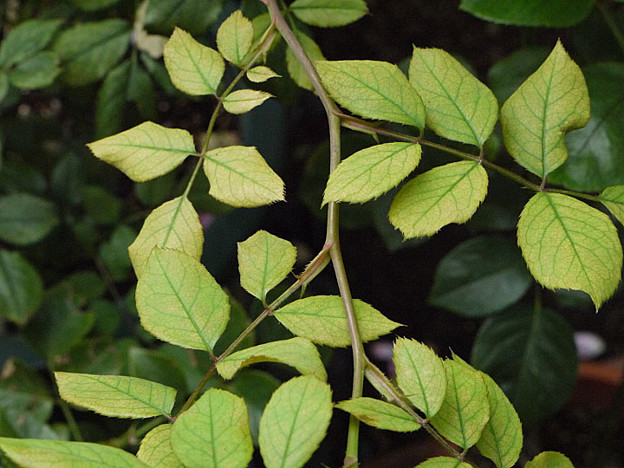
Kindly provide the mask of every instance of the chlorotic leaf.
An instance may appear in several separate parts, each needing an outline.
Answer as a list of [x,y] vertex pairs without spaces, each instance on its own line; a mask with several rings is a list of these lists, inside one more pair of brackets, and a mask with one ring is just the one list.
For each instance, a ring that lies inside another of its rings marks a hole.
[[243,65],[243,60],[245,56],[251,49],[254,37],[254,30],[251,21],[243,16],[241,10],[236,10],[222,23],[217,32],[217,38],[216,36],[218,50],[225,59],[234,64],[239,66]]
[[574,466],[570,460],[564,455],[558,452],[548,451],[539,454],[531,460],[525,464],[524,468],[574,468]]
[[325,436],[332,414],[331,390],[329,385],[311,376],[302,376],[294,378],[283,384],[275,391],[268,403],[260,421],[259,434],[259,443],[261,455],[267,468],[281,467],[298,468],[304,466]]
[[[577,381],[577,353],[571,326],[562,316],[546,308],[533,310],[525,306],[519,306],[488,319],[481,327],[474,342],[471,359],[474,366],[492,376],[505,391],[523,421],[534,422],[555,412],[563,406],[572,394]],[[512,354],[518,358],[512,359],[508,358]]]
[[153,210],[146,219],[142,228],[134,242],[129,246],[128,251],[137,277],[139,277],[154,247],[173,249],[184,253],[197,260],[201,259],[204,238],[203,231],[198,215],[190,201],[185,197],[178,197],[165,203]]
[[3,39],[0,45],[0,68],[8,68],[31,57],[46,47],[50,42],[62,24],[62,21],[58,19],[32,19],[23,21],[13,28],[10,31]]
[[487,193],[488,180],[486,171],[480,164],[470,161],[459,161],[432,169],[416,177],[403,186],[394,199],[389,211],[389,219],[392,224],[401,231],[406,238],[431,236],[444,226],[451,223],[464,223],[472,216]]
[[429,298],[429,303],[465,316],[472,317],[484,316],[503,310],[518,301],[534,283],[527,269],[519,248],[513,240],[499,236],[481,236],[461,243],[445,255],[437,266],[433,284]]
[[158,383],[138,378],[114,375],[101,375],[61,372],[54,372],[60,396],[66,401],[107,416],[126,418],[143,418],[162,415],[170,415],[175,400],[176,390]]
[[455,458],[442,456],[438,457],[431,458],[417,465],[415,468],[470,468],[473,466],[468,463],[462,461]]
[[598,197],[601,202],[620,223],[624,224],[624,185],[609,186],[603,190]]
[[396,370],[397,382],[401,390],[412,404],[429,418],[435,415],[440,409],[444,401],[447,382],[445,370],[443,361],[427,346],[416,341],[403,338],[399,338],[394,344],[393,361]]
[[444,364],[447,380],[446,392],[443,404],[440,409],[431,419],[431,424],[447,439],[463,448],[467,449],[476,444],[481,437],[482,432],[490,417],[490,410],[486,386],[479,372],[473,369],[464,363],[453,360],[445,360]]
[[336,407],[353,415],[361,421],[369,425],[377,428],[399,432],[411,432],[419,429],[420,425],[406,412],[397,406],[390,403],[372,398],[365,397],[361,397],[343,401],[337,404]]
[[538,176],[545,178],[548,174],[563,164],[568,156],[564,137],[566,132],[585,126],[590,119],[590,103],[587,87],[581,70],[570,58],[560,42],[558,42],[549,56],[536,72],[532,74],[504,104],[501,110],[501,121],[505,146],[509,152],[519,164]]
[[384,120],[412,126],[422,129],[425,123],[425,107],[419,95],[397,66],[386,62],[348,60],[350,61],[322,61],[316,62],[317,69],[323,83],[330,95],[342,106],[352,112],[365,118]]
[[580,201],[566,195],[542,192],[533,196],[522,211],[518,225],[518,242],[530,271],[537,281],[549,289],[571,289],[584,291],[589,295],[597,308],[613,294],[619,284],[622,265],[622,249],[616,229],[607,215]]
[[242,114],[248,112],[263,103],[268,99],[272,97],[272,95],[263,91],[247,89],[235,91],[227,95],[223,100],[223,105],[225,110],[233,114]]
[[364,0],[297,0],[290,5],[290,9],[297,18],[303,22],[310,25],[320,27],[334,27],[343,26],[355,22],[369,12],[367,6]]
[[201,263],[196,259],[176,250],[167,250],[156,247],[152,252],[138,281],[136,292],[136,304],[142,326],[151,333],[162,340],[188,348],[210,350],[224,331],[229,319],[229,301],[227,296]]
[[448,53],[439,49],[423,49],[414,47],[409,69],[409,80],[423,100],[426,110],[426,125],[439,135],[445,138],[482,147],[493,130],[498,117],[498,103],[493,93]]
[[285,279],[292,270],[296,260],[296,248],[288,241],[275,236],[265,231],[259,231],[246,240],[238,244],[238,259],[241,285],[244,289],[257,298],[264,302],[267,293]]
[[225,64],[221,55],[213,49],[199,43],[188,33],[181,29],[176,27],[171,37],[164,47],[164,61],[172,82],[176,88],[189,95],[215,95],[225,70]]
[[87,145],[96,157],[116,167],[136,182],[143,182],[165,174],[169,172],[181,164],[188,155],[196,153],[192,136],[186,130],[167,128],[151,122],[145,122],[137,126],[120,133],[91,143]]
[[161,424],[147,433],[141,442],[140,448],[137,453],[137,458],[152,468],[183,468],[184,466],[174,452],[171,446],[171,434],[172,424]]
[[16,245],[28,245],[39,241],[46,237],[59,223],[59,219],[56,206],[49,201],[27,193],[14,193],[0,197],[0,239]]
[[[286,53],[286,62],[288,73],[296,84],[301,87],[308,90],[312,90],[313,87],[305,71],[290,48],[287,48]],[[314,40],[300,31],[295,30],[295,36],[302,46],[308,57],[313,62],[326,60],[321,50]]]
[[195,468],[216,468],[220,467],[237,468],[246,468],[252,457],[253,449],[246,404],[243,399],[223,390],[211,388],[205,392],[193,406],[179,416],[173,425],[171,432],[171,444],[174,452],[186,467]]
[[487,389],[490,412],[490,419],[486,425],[480,438],[476,445],[481,454],[493,461],[497,468],[511,468],[517,461],[523,445],[522,425],[515,409],[499,386],[488,375],[481,373]]
[[[308,339],[315,343],[336,347],[343,347],[351,345],[349,332],[341,298],[337,296],[313,296],[292,302],[278,310],[274,314],[278,321],[294,334]],[[388,319],[371,306],[361,300],[354,300],[353,304],[361,338],[363,342],[374,340],[383,335],[389,333],[401,325]]]
[[395,142],[373,146],[357,152],[341,162],[331,174],[328,181],[323,200],[324,204],[333,201],[344,201],[354,203],[362,203],[378,197],[395,186],[415,169],[420,160],[421,148],[419,144]]
[[99,80],[123,58],[130,42],[131,30],[128,21],[117,19],[110,19],[101,21],[79,23],[63,31],[54,43],[53,50],[61,59],[63,71],[61,77],[69,86],[83,86]]
[[0,449],[6,457],[23,468],[38,468],[44,466],[70,467],[87,466],[93,466],[115,468],[144,468],[148,466],[133,455],[121,449],[101,444],[55,440],[23,439],[15,439],[0,437]]
[[252,82],[257,83],[261,83],[266,81],[272,78],[279,77],[281,76],[268,67],[264,66],[257,66],[250,69],[247,73],[247,78]]
[[310,341],[304,338],[296,337],[288,340],[275,341],[259,345],[233,353],[217,364],[217,370],[222,377],[229,380],[243,367],[260,362],[277,362],[289,365],[295,368],[304,375],[311,375],[323,381],[327,378],[326,372],[317,349]]
[[41,302],[43,294],[43,282],[39,274],[28,261],[20,253],[0,249],[0,316],[18,325],[24,325],[36,311]]
[[280,178],[270,167],[255,147],[232,146],[215,149],[206,153],[203,168],[210,182],[210,195],[227,204],[238,207],[256,207],[284,200],[284,183]]

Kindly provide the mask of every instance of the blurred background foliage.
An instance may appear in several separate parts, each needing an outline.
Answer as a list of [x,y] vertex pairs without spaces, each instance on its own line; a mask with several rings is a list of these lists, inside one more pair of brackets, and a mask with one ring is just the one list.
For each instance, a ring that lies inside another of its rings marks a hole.
[[[85,144],[148,120],[188,130],[201,142],[214,101],[184,97],[172,86],[162,62],[162,46],[176,25],[213,47],[217,25],[233,10],[240,7],[259,29],[268,19],[259,0],[61,0],[0,0],[0,410],[0,436],[104,441],[133,450],[152,425],[104,418],[69,407],[58,398],[49,374],[56,370],[145,377],[178,388],[181,400],[190,393],[211,363],[203,355],[158,342],[140,328],[134,304],[134,275],[126,252],[151,208],[180,194],[189,176],[188,166],[148,183],[136,184],[90,155]],[[527,271],[515,241],[515,224],[529,193],[491,172],[489,195],[470,223],[446,227],[434,237],[405,242],[386,220],[391,194],[363,205],[342,206],[343,249],[354,296],[372,304],[390,318],[406,325],[398,334],[424,341],[444,356],[453,351],[492,375],[509,395],[525,424],[527,459],[540,450],[562,450],[579,466],[624,466],[623,438],[624,394],[621,377],[624,348],[624,310],[620,292],[595,315],[589,298],[579,293],[545,291],[537,287]],[[443,48],[462,60],[503,101],[540,65],[558,38],[583,70],[590,93],[592,118],[586,127],[568,135],[569,161],[552,175],[549,181],[572,190],[597,192],[609,185],[624,184],[624,2],[612,0],[478,0],[394,1],[368,0],[370,14],[356,23],[340,29],[315,29],[289,17],[310,54],[328,58],[385,60],[405,66],[414,46]],[[218,120],[215,145],[239,143],[256,146],[287,184],[287,203],[256,209],[232,209],[211,198],[202,177],[190,193],[206,231],[204,264],[231,295],[232,320],[217,349],[235,337],[262,308],[245,294],[238,283],[235,245],[262,227],[298,246],[300,268],[323,246],[325,213],[319,208],[328,171],[325,112],[312,94],[296,85],[305,83],[282,42],[267,56],[268,64],[285,78],[258,85],[278,97],[242,117],[224,115]],[[414,454],[427,448],[426,434],[404,436],[363,429],[362,466],[413,466]],[[233,382],[212,381],[244,397],[250,407],[254,437],[261,411],[279,382],[290,375],[284,367],[265,365],[240,373]],[[349,352],[323,350],[337,401],[348,396]],[[339,463],[344,445],[346,419],[338,413],[316,458],[332,466]],[[487,143],[487,157],[504,166],[520,170],[501,149],[500,130]],[[246,346],[289,334],[275,322],[265,321]],[[370,137],[344,130],[344,156],[373,143]],[[599,385],[592,378],[591,363],[577,359],[620,363]],[[390,362],[391,337],[371,345],[370,352],[383,365]],[[418,172],[450,160],[449,156],[427,148]],[[332,277],[321,275],[311,287],[317,293],[335,293]]]

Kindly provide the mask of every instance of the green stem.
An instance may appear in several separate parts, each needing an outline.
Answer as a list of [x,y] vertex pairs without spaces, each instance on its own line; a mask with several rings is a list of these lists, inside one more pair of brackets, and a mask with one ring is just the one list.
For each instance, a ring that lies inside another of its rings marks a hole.
[[612,14],[609,11],[606,6],[599,1],[596,4],[597,9],[601,14],[605,22],[609,28],[620,48],[624,54],[624,34],[620,30],[614,19]]
[[72,435],[73,439],[80,442],[84,441],[84,438],[83,438],[79,428],[71,410],[65,401],[59,398],[58,403],[60,407],[67,422],[68,427]]

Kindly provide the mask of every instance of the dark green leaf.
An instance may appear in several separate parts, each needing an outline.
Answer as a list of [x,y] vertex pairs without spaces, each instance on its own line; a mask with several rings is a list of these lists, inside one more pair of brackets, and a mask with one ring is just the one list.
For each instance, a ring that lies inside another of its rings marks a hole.
[[91,301],[100,298],[106,290],[106,285],[97,273],[90,271],[77,271],[64,279],[59,285],[62,290],[70,297],[73,302],[79,306],[84,306]]
[[21,62],[10,72],[9,77],[14,86],[21,89],[34,89],[43,88],[51,85],[60,71],[58,64],[58,59],[55,53],[46,51],[37,54]]
[[126,99],[126,95],[131,65],[130,61],[126,60],[116,67],[108,72],[98,92],[96,112],[96,128],[95,137],[99,139],[106,137],[118,132],[122,129]]
[[541,0],[462,0],[460,8],[480,18],[500,23],[531,26],[565,27],[579,23],[588,15],[596,0],[550,0],[545,2]]
[[41,194],[45,191],[47,183],[43,174],[36,168],[29,164],[19,161],[10,160],[2,162],[0,173],[0,185],[4,191],[8,193],[17,192],[25,192]]
[[461,244],[449,252],[441,261],[437,268],[432,289],[429,298],[430,304],[467,316],[483,316],[505,309],[520,299],[525,293],[532,283],[532,279],[526,267],[520,252],[514,241],[499,236],[489,236],[472,239]]
[[43,283],[38,273],[33,267],[21,254],[0,249],[0,316],[12,322],[23,325],[36,310],[41,300],[43,291]]
[[135,239],[137,234],[133,229],[126,225],[121,225],[113,231],[109,240],[101,245],[99,251],[100,257],[112,279],[116,281],[121,281],[128,278],[132,270],[131,269],[132,266],[128,252],[128,248]]
[[7,68],[32,56],[46,47],[62,23],[62,20],[35,20],[24,21],[12,30],[2,41],[0,48],[0,67]]
[[166,35],[170,35],[176,26],[187,31],[193,35],[202,35],[210,25],[216,20],[222,9],[223,5],[223,0],[211,0],[209,3],[204,0],[150,0],[145,20],[145,25],[148,31]]
[[505,102],[515,91],[533,72],[537,70],[547,57],[550,51],[548,48],[538,48],[524,47],[495,63],[488,71],[487,80],[490,87],[501,104]]
[[135,60],[132,64],[128,83],[127,94],[128,100],[135,103],[141,114],[145,119],[157,119],[157,98],[152,81],[149,75]]
[[0,103],[2,102],[7,95],[10,89],[10,82],[9,77],[7,73],[3,71],[0,71]]
[[126,52],[130,38],[130,30],[129,25],[125,20],[115,19],[94,22],[80,23],[64,31],[54,45],[54,50],[59,56],[63,64],[62,78],[69,86],[82,86],[103,78],[110,69],[116,65]]
[[101,225],[113,224],[118,220],[121,210],[121,201],[109,192],[100,186],[92,185],[83,187],[81,192],[82,204],[86,212],[96,224],[103,224]]
[[547,309],[532,311],[526,307],[520,307],[492,318],[485,322],[478,334],[472,351],[472,361],[475,366],[492,376],[507,394],[522,420],[533,421],[557,411],[569,397],[575,385],[577,368],[576,351],[571,328],[563,317]]
[[0,239],[18,245],[28,245],[39,241],[49,234],[59,221],[55,205],[50,202],[26,193],[17,193],[0,197]]
[[148,350],[138,346],[131,346],[128,351],[128,374],[132,376],[150,380],[156,382],[178,389],[186,389],[186,384],[185,378],[178,364],[174,359],[167,355],[154,350]]
[[0,410],[12,409],[22,413],[22,414],[29,413],[41,422],[46,422],[52,413],[54,401],[47,382],[35,371],[21,362],[12,358],[6,361],[2,369],[0,380]]
[[119,2],[119,0],[70,0],[74,5],[80,9],[86,11],[92,11],[104,9]]
[[624,63],[603,63],[589,66],[583,69],[590,97],[591,117],[586,127],[571,133],[565,138],[568,149],[568,159],[565,164],[551,175],[549,179],[570,189],[584,191],[600,191],[610,185],[624,184],[624,134],[621,129],[624,121]]

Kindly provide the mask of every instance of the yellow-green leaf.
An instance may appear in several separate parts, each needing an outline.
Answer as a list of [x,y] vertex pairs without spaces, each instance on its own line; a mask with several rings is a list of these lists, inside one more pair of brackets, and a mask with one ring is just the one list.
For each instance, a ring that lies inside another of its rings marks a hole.
[[291,468],[303,467],[323,439],[330,421],[332,412],[331,391],[329,385],[311,376],[302,376],[294,378],[283,384],[274,392],[267,405],[260,421],[259,434],[259,441],[260,451],[266,468],[286,467]]
[[260,362],[279,362],[294,367],[304,375],[311,375],[323,381],[327,378],[326,372],[317,349],[310,341],[304,338],[296,337],[288,340],[275,341],[259,345],[236,352],[232,354],[217,364],[217,370],[223,378],[230,379],[243,367]]
[[23,468],[60,467],[77,467],[146,468],[149,467],[133,455],[121,449],[101,444],[55,440],[23,439],[14,439],[1,437],[0,442],[0,449],[6,457]]
[[235,91],[227,95],[223,100],[223,105],[225,110],[233,114],[242,114],[248,112],[261,104],[272,96],[271,94],[263,91],[247,89]]
[[574,468],[574,466],[568,458],[564,455],[558,452],[548,451],[539,454],[530,461],[525,464],[524,468]]
[[270,167],[255,147],[232,146],[215,149],[206,153],[203,168],[210,182],[210,195],[227,204],[238,207],[256,207],[284,200],[284,183],[280,178]]
[[452,457],[434,457],[436,458],[431,458],[417,465],[416,468],[472,468],[472,465]]
[[268,67],[264,66],[257,66],[250,69],[247,73],[247,78],[251,81],[255,83],[261,83],[266,81],[272,78],[279,77],[281,76]]
[[334,201],[344,201],[354,203],[361,203],[378,197],[395,186],[415,169],[420,160],[421,148],[419,144],[395,142],[373,146],[357,152],[341,162],[330,175],[324,195],[323,204]]
[[178,197],[165,203],[153,210],[146,219],[142,228],[134,242],[127,248],[137,277],[139,277],[154,247],[168,248],[178,250],[198,260],[202,256],[204,238],[201,224],[197,213],[190,202],[186,197]]
[[[286,53],[286,59],[287,69],[291,77],[296,84],[304,89],[311,90],[313,89],[312,85],[305,71],[290,48],[287,48]],[[326,60],[319,47],[313,39],[298,30],[295,30],[295,35],[309,58],[313,62]]]
[[107,416],[126,418],[143,418],[162,415],[170,415],[175,400],[176,390],[158,383],[138,378],[114,375],[101,375],[61,372],[54,372],[60,396],[66,401]]
[[245,56],[251,48],[254,37],[254,29],[250,20],[243,16],[241,10],[236,10],[222,23],[217,32],[217,46],[219,51],[225,59],[234,64],[239,66],[243,65],[243,60]]
[[522,425],[516,411],[503,391],[488,374],[480,373],[483,379],[487,389],[490,408],[490,419],[486,425],[480,438],[476,445],[481,454],[493,461],[498,468],[510,468],[516,463],[523,445]]
[[589,295],[597,308],[614,293],[619,283],[622,264],[622,249],[616,229],[607,215],[574,198],[565,195],[542,192],[533,196],[523,209],[518,225],[518,242],[531,273],[538,282],[550,289],[571,289],[584,291]]
[[262,301],[264,301],[268,292],[286,278],[292,270],[296,260],[296,248],[288,241],[261,230],[256,233],[243,242],[238,244],[238,260],[241,286],[251,294]]
[[416,177],[407,183],[396,195],[389,210],[389,219],[392,224],[401,231],[406,238],[431,236],[444,226],[451,223],[464,223],[472,216],[487,193],[488,180],[486,171],[480,164],[470,161],[461,161],[434,168]]
[[568,155],[564,137],[566,132],[585,126],[590,119],[590,104],[588,90],[581,70],[571,59],[559,41],[552,52],[536,72],[531,75],[504,104],[501,110],[501,121],[505,146],[518,163],[533,173],[544,178],[566,161]]
[[148,121],[123,132],[98,140],[87,145],[96,157],[114,166],[123,172],[130,178],[137,182],[147,181],[167,173],[181,164],[187,156],[196,153],[192,136],[186,130],[167,128]]
[[188,348],[210,350],[224,331],[229,319],[229,302],[228,297],[201,263],[197,260],[177,250],[167,250],[156,247],[152,252],[139,279],[136,290],[136,305],[143,328],[162,340]]
[[353,415],[361,421],[369,425],[377,428],[399,432],[411,432],[419,429],[420,425],[405,411],[397,406],[390,403],[372,398],[363,397],[346,400],[336,404],[336,407]]
[[465,363],[452,360],[445,360],[444,365],[446,373],[447,383],[444,401],[440,409],[430,420],[435,429],[450,441],[465,449],[471,448],[480,438],[482,432],[490,417],[490,411],[486,386],[480,374]]
[[170,440],[172,424],[161,424],[147,433],[143,439],[137,453],[137,458],[152,468],[183,468],[185,467],[173,451]]
[[334,27],[343,26],[355,22],[365,15],[369,11],[364,0],[297,0],[290,5],[290,9],[296,17],[303,22],[314,26],[323,27]]
[[493,93],[448,53],[439,49],[423,49],[414,47],[409,70],[409,80],[423,99],[426,110],[426,125],[439,135],[450,140],[462,142],[481,147],[490,135],[498,118],[498,103]]
[[598,198],[601,202],[615,217],[620,223],[624,224],[624,185],[618,185],[616,186],[612,186],[605,188]]
[[[274,313],[275,317],[289,330],[295,335],[307,338],[315,343],[336,347],[343,347],[351,345],[350,336],[341,298],[337,296],[314,296],[291,302]],[[383,335],[389,333],[401,325],[388,319],[370,305],[360,300],[354,300],[353,303],[358,324],[360,335],[363,342],[374,340]]]
[[187,468],[246,468],[252,457],[253,446],[251,437],[247,407],[243,399],[223,390],[211,388],[205,392],[199,400],[189,409],[180,415],[173,425],[171,433],[171,444],[174,452]]
[[317,69],[323,83],[330,95],[342,106],[352,112],[365,118],[384,120],[412,126],[422,129],[425,123],[425,108],[420,96],[397,66],[386,62],[348,60],[350,61],[330,61],[316,62]]
[[443,361],[427,346],[416,341],[403,338],[399,338],[394,344],[393,361],[395,366],[398,385],[409,401],[429,418],[435,415],[439,410],[444,400],[447,382]]
[[225,64],[221,55],[213,49],[199,43],[188,33],[181,29],[176,27],[171,37],[164,47],[164,62],[172,82],[178,89],[189,95],[204,95],[215,94],[225,71]]

